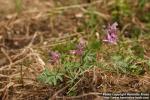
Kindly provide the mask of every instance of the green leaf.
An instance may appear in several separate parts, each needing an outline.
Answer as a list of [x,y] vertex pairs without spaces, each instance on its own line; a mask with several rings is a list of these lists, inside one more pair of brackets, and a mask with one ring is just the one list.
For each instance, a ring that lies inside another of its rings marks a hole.
[[144,48],[137,43],[137,44],[134,45],[131,49],[133,50],[135,55],[141,58],[144,58]]
[[63,81],[63,78],[61,76],[57,76],[57,78],[61,81]]
[[142,9],[148,0],[139,0],[139,5]]
[[15,0],[15,5],[17,13],[21,13],[20,12],[22,9],[22,0]]
[[101,41],[94,39],[95,40],[91,40],[91,42],[90,42],[88,47],[90,48],[88,49],[95,50],[99,50],[101,46]]
[[55,85],[53,86],[57,85],[59,81],[63,81],[63,77],[62,79],[63,75],[61,72],[60,72],[56,70],[51,71],[47,69],[46,68],[40,76],[39,76],[38,80],[50,85]]

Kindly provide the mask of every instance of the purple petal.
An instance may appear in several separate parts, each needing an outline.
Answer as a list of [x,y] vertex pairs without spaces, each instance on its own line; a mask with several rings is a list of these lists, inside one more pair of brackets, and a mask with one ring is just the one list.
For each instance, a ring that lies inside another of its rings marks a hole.
[[76,55],[74,54],[76,54],[76,50],[70,50],[70,54]]
[[107,36],[106,34],[106,39],[102,40],[104,41],[107,42],[114,44],[118,43],[117,42],[117,28],[118,24],[116,22],[111,25],[109,24],[107,29],[106,30]]
[[50,52],[51,61],[52,63],[56,63],[60,58],[60,54],[57,52]]

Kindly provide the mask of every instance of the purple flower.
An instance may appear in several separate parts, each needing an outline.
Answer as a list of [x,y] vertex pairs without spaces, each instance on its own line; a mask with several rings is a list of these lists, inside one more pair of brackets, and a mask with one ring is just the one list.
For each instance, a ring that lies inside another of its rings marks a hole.
[[117,26],[118,26],[117,22],[113,23],[112,25],[108,25],[108,29],[107,27],[106,32],[107,33],[106,38],[102,41],[108,42],[113,44],[117,44]]
[[84,52],[85,44],[81,43],[79,43],[76,47],[76,49],[74,50],[70,50],[70,54],[77,55],[81,56]]
[[83,54],[83,50],[77,49],[75,50],[70,50],[70,54],[76,55],[80,55],[79,56]]
[[50,53],[51,61],[52,65],[53,64],[58,62],[60,58],[60,54],[57,52],[55,52],[51,51]]

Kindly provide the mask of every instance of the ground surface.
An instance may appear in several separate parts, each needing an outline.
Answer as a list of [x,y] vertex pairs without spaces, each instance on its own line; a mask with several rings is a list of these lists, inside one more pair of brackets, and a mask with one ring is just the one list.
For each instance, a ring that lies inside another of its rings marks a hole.
[[[0,99],[5,100],[50,100],[54,99],[61,100],[65,99],[70,100],[102,100],[97,94],[103,92],[150,92],[150,41],[150,13],[150,2],[145,0],[140,0],[144,2],[125,0],[120,0],[120,2],[116,0],[66,0],[68,1],[60,0],[0,0],[0,52]],[[118,22],[119,43],[116,46],[102,41],[105,34],[104,29],[108,24],[109,23]],[[67,56],[69,50],[75,49],[73,46],[83,39],[86,42],[87,46],[84,57],[88,63],[80,63],[81,57]],[[46,82],[41,82],[38,78],[41,74],[45,72],[45,67],[53,71],[49,72],[51,76],[53,72],[61,72],[63,77],[55,85],[55,81],[51,80],[53,84],[47,84],[50,80]],[[50,58],[49,51],[57,51],[65,56],[64,62],[55,64],[50,64]],[[78,69],[70,69],[65,66],[73,67],[78,65]],[[97,56],[90,56],[94,54]],[[70,63],[63,63],[65,62],[72,62]],[[129,67],[129,69],[125,67],[125,66]],[[76,63],[81,65],[73,64]]]

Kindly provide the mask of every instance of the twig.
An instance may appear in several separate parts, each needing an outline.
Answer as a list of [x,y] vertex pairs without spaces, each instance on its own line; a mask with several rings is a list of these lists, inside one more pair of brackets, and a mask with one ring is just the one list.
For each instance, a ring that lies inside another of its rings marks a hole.
[[22,67],[23,65],[20,66],[21,70],[20,68],[20,74],[22,87],[24,86],[23,76],[23,72]]
[[26,48],[30,48],[32,45],[37,35],[37,33],[36,31],[32,38],[30,42],[26,47]]
[[33,54],[34,54],[36,62],[38,62],[41,66],[43,71],[45,69],[44,66],[46,65],[44,61],[42,59],[39,54],[35,52],[31,47],[30,49]]
[[68,86],[69,85],[66,86],[63,88],[59,90],[50,98],[48,99],[51,100],[55,100],[55,99],[59,93],[65,90]]
[[[5,67],[14,65],[20,62],[26,58],[26,57],[23,58],[15,62],[12,62],[11,58],[10,58],[3,48],[1,48],[1,50],[5,56],[6,56],[10,63],[11,64],[3,66],[0,70],[3,70]],[[35,33],[32,38],[30,42],[27,46],[22,49],[22,52],[15,57],[16,58],[20,56],[25,53],[25,51],[29,49],[32,45],[36,36],[37,36],[37,33]],[[29,56],[30,56],[30,55],[29,54]]]
[[75,86],[77,86],[80,81],[82,81],[83,78],[82,78],[74,84],[67,93],[68,94],[72,91]]
[[[101,0],[98,0],[96,1],[95,1],[91,3],[86,3],[73,5],[60,7],[52,8],[52,9],[47,11],[47,10],[43,12],[47,12],[46,13],[48,12],[49,13],[58,11],[63,10],[71,9],[78,8],[82,10],[82,11],[86,13],[89,11],[85,9],[82,8],[85,7],[97,4],[100,4],[105,1]],[[111,17],[107,14],[105,14],[97,11],[93,11],[93,13],[101,17],[106,20],[107,20]],[[33,13],[32,11],[31,13]],[[107,1],[107,3],[108,3],[108,2]],[[28,11],[28,13],[29,13],[29,12]],[[49,15],[49,14],[48,13],[48,15]]]
[[[21,62],[28,57],[35,55],[34,53],[29,53],[28,55],[21,59],[16,61],[17,62],[14,62],[11,64],[12,66],[17,64]],[[6,65],[1,68],[0,69],[0,70],[4,70],[5,68],[9,66],[10,65]]]
[[96,72],[96,67],[94,65],[93,72],[93,83],[95,83],[97,79]]
[[83,32],[79,32],[79,33],[70,34],[59,37],[55,38],[47,39],[46,41],[50,43],[50,42],[54,42],[59,41],[59,42],[64,41],[73,37],[78,37],[80,33],[84,33]]
[[[109,15],[96,11],[92,11],[92,13],[97,15],[101,17],[106,20],[107,20],[111,17]],[[80,8],[84,13],[88,13],[89,11],[83,8]]]
[[63,41],[65,40],[61,41],[60,41],[56,43],[48,45],[44,45],[39,48],[52,47],[59,45],[65,44],[69,41]]
[[127,24],[123,27],[123,28],[120,33],[122,33],[123,34],[127,28],[132,24],[129,23]]
[[[66,6],[55,8],[52,9],[52,11],[57,10],[64,10],[74,8],[79,8],[88,6],[93,5],[100,3],[104,2],[102,1],[104,0],[98,0],[96,1],[95,1],[91,3],[87,3],[74,5]],[[50,10],[50,12],[51,12],[51,11]]]
[[3,92],[2,100],[8,100],[8,95],[7,97],[8,93],[8,89],[15,84],[12,82],[8,83],[3,89],[4,89]]
[[[100,3],[104,2],[102,1],[104,0],[99,0],[91,3],[87,3],[74,5],[66,6],[55,8],[54,8],[50,11],[48,12],[52,12],[60,10],[65,10],[69,9],[78,8],[82,10],[82,11],[86,13],[88,12],[90,12],[82,7],[85,7],[93,5]],[[96,11],[91,12],[93,13],[100,16],[101,17],[106,20],[107,20],[111,17],[109,15]]]
[[10,65],[12,64],[12,61],[8,54],[7,54],[3,48],[1,48],[2,53],[4,54],[9,61]]

